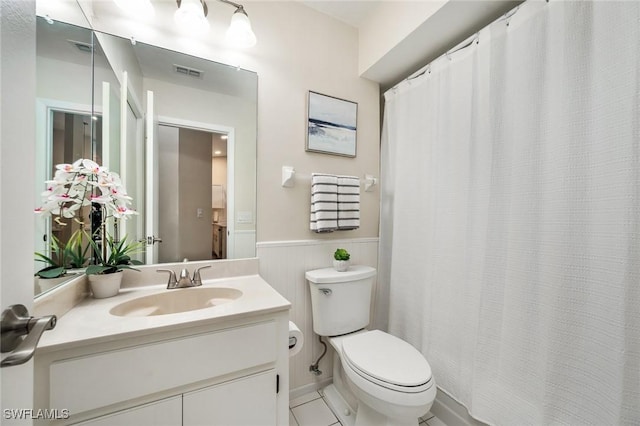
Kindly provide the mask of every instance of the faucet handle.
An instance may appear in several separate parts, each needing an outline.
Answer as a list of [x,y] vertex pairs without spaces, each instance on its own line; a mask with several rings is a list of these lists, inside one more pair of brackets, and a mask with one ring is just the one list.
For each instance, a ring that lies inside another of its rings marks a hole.
[[157,272],[165,272],[169,273],[169,279],[167,285],[167,289],[172,289],[176,288],[178,283],[177,280],[175,272],[171,270],[165,269],[158,269]]
[[211,267],[211,265],[207,265],[199,268],[194,272],[192,281],[194,286],[200,286],[202,285],[202,281],[201,277],[200,270]]

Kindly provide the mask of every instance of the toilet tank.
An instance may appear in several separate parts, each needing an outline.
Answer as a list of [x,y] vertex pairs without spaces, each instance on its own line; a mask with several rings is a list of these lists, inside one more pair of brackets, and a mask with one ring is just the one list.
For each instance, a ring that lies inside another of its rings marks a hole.
[[311,295],[313,326],[314,332],[321,336],[336,336],[359,330],[369,325],[372,286],[376,272],[375,268],[361,265],[354,265],[344,272],[339,272],[332,268],[319,269],[306,272],[305,276],[309,283]]

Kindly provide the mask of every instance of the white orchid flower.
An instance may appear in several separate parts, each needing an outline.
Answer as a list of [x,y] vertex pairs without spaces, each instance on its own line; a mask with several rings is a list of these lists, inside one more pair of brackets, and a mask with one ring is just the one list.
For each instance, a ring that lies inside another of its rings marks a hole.
[[103,205],[108,203],[112,200],[111,199],[108,195],[92,195],[90,198],[90,202],[93,203],[103,204]]
[[99,165],[93,161],[88,159],[85,159],[81,160],[83,166],[85,170],[83,170],[84,172],[96,175],[107,171],[107,169]]
[[136,211],[128,208],[128,207],[121,205],[117,206],[116,205],[116,210],[114,211],[113,216],[117,218],[125,218],[130,215],[136,215],[139,213]]
[[56,215],[55,220],[62,225],[60,218],[72,218],[78,221],[77,216],[81,207],[90,206],[93,202],[104,207],[107,213],[103,218],[103,222],[110,215],[116,218],[126,218],[131,215],[135,215],[139,213],[126,205],[132,204],[132,198],[128,195],[119,175],[89,159],[80,159],[71,164],[57,164],[53,179],[45,181],[47,189],[41,193],[43,201],[43,206],[34,209],[34,213],[41,215]]
[[66,164],[68,163],[60,164],[56,165],[56,170],[57,168],[56,175],[58,172],[69,173],[74,173],[79,171],[81,160],[78,160],[72,164]]

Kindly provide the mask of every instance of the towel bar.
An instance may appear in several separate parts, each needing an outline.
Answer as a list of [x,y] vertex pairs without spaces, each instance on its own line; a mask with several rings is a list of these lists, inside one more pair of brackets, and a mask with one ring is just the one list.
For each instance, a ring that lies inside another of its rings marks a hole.
[[[294,167],[290,166],[282,166],[282,187],[291,188],[295,186],[296,176],[296,172]],[[372,175],[368,174],[365,174],[364,179],[359,179],[362,184],[364,181],[364,191],[369,192],[373,191],[373,187],[378,184],[378,179]],[[311,175],[298,175],[298,179],[310,180]]]

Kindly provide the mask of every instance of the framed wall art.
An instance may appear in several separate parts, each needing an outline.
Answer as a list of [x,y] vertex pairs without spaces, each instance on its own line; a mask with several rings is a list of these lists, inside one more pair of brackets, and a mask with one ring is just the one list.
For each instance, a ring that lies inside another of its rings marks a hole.
[[352,157],[356,157],[357,111],[357,103],[309,91],[308,105],[307,142],[306,151],[315,152]]

